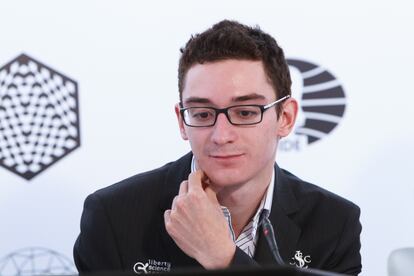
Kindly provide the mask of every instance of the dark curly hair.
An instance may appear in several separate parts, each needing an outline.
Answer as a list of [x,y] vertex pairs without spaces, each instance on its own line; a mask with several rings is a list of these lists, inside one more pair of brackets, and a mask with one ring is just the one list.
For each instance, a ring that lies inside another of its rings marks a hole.
[[[180,102],[182,102],[182,94],[184,87],[186,74],[191,67],[196,64],[202,64],[206,62],[212,62],[222,60],[233,59],[259,61],[263,62],[266,74],[276,93],[276,98],[280,98],[291,94],[291,79],[288,66],[285,59],[283,51],[278,45],[274,38],[261,30],[258,26],[253,28],[242,24],[236,21],[223,20],[202,33],[192,36],[183,48],[180,49],[182,54],[179,61],[178,76],[178,83]],[[280,112],[280,104],[277,108],[278,115]]]

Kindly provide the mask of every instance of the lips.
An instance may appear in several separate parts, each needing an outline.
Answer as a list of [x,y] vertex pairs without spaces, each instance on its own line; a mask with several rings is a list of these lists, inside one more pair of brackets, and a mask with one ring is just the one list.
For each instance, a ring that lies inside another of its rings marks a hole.
[[242,156],[245,154],[219,154],[217,155],[214,154],[210,155],[210,157],[221,160],[228,160],[237,158]]

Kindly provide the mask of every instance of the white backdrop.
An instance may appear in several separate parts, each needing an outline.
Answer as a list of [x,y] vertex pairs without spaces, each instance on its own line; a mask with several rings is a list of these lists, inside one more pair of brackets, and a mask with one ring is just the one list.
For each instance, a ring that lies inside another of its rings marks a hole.
[[397,247],[414,246],[414,187],[412,179],[414,148],[412,141],[414,133],[413,87],[412,76],[414,60],[413,5],[408,1],[206,1],[51,1],[0,1],[0,67],[23,52],[78,81],[81,135],[82,146],[30,181],[23,179],[0,166],[0,258],[19,249],[37,246],[52,249],[72,259],[72,247],[78,233],[83,201],[88,194],[136,173],[157,167],[177,158],[188,151],[189,147],[179,136],[173,108],[178,99],[177,84],[177,66],[180,48],[193,33],[200,32],[222,19],[235,19],[250,25],[258,24],[264,30],[272,34],[284,49],[287,57],[308,60],[324,67],[336,77],[343,86],[346,96],[346,112],[338,126],[325,138],[298,151],[280,152],[277,157],[279,164],[297,175],[350,199],[361,207],[363,228],[362,241],[363,275],[386,275],[386,261],[390,252]]

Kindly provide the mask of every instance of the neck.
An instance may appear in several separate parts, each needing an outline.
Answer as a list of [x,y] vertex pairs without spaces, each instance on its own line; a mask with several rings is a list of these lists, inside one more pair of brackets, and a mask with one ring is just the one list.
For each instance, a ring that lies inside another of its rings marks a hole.
[[228,208],[232,217],[232,224],[236,237],[238,237],[242,230],[250,221],[256,212],[266,192],[270,182],[274,168],[272,163],[263,170],[261,174],[245,183],[233,187],[223,188],[218,192],[217,197],[220,204]]

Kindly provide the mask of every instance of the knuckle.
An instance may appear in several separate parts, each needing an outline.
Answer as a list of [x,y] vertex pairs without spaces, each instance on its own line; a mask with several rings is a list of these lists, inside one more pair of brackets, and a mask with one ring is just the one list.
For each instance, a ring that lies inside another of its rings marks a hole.
[[177,223],[178,219],[178,215],[176,211],[171,211],[170,215],[170,219],[169,221],[171,225]]
[[192,202],[197,202],[202,200],[203,198],[202,194],[198,192],[192,192],[189,194],[189,198],[190,198]]
[[174,225],[170,222],[169,222],[165,224],[165,226],[167,233],[171,236],[175,236],[175,229]]
[[186,203],[184,198],[180,196],[176,198],[176,200],[175,204],[177,209],[180,210],[184,210],[185,208]]
[[179,195],[175,196],[172,202],[172,208],[170,209],[175,210],[177,208],[177,204],[178,196]]
[[173,202],[176,202],[177,200],[180,196],[178,195],[176,195],[173,200]]
[[169,219],[165,221],[165,227],[167,231],[167,232],[171,232],[173,228],[173,224],[171,220],[172,219]]

